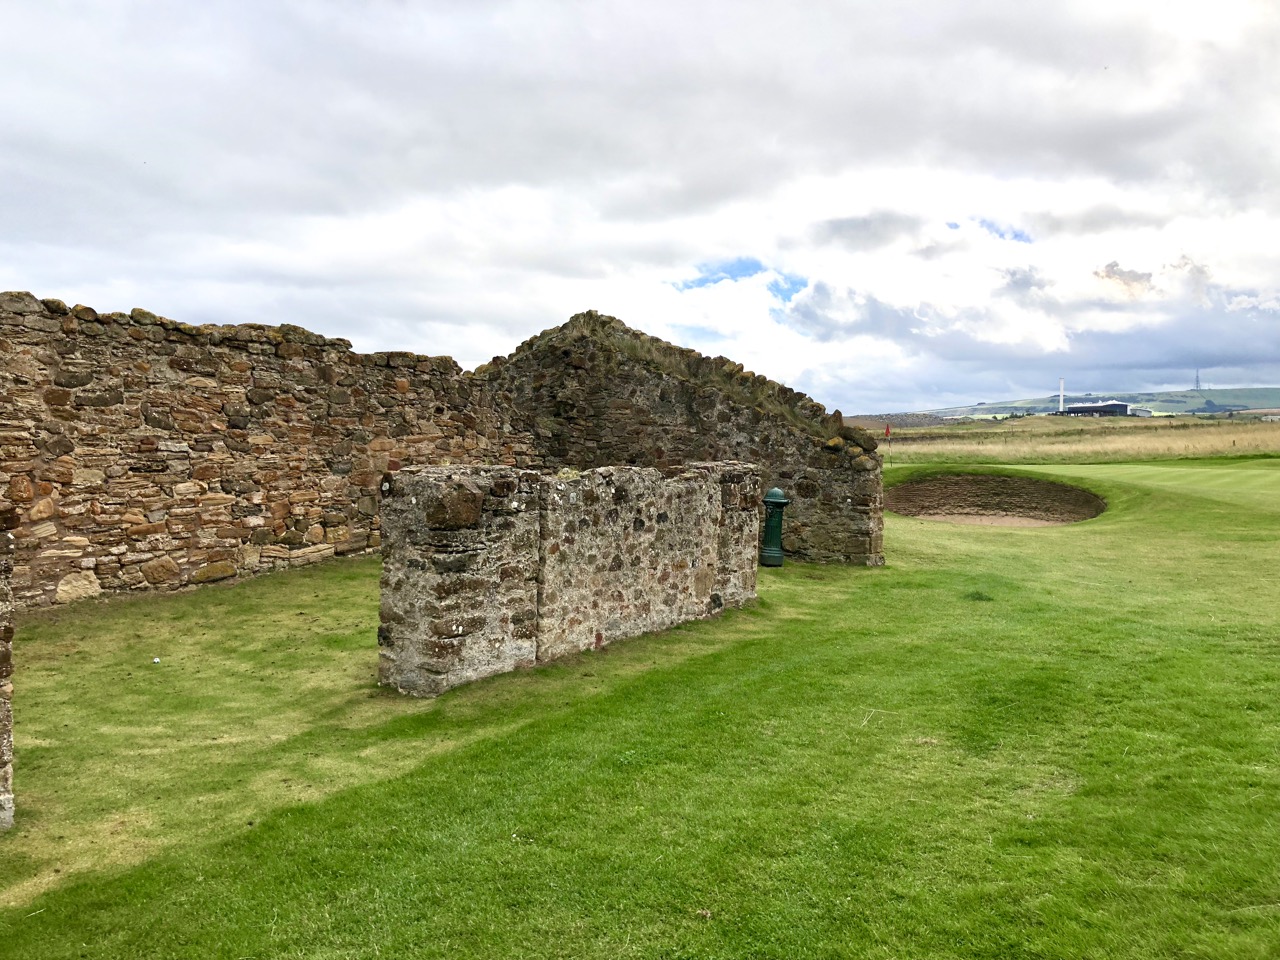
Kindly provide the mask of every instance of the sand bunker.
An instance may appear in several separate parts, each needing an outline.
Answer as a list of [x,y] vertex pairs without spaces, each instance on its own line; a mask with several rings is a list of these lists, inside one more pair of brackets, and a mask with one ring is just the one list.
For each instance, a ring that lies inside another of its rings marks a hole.
[[1057,525],[1077,522],[1097,516],[1105,510],[1106,502],[1092,493],[1073,486],[1027,477],[963,474],[934,476],[904,483],[887,489],[885,493],[885,508],[899,514],[925,519],[967,524],[1020,527]]

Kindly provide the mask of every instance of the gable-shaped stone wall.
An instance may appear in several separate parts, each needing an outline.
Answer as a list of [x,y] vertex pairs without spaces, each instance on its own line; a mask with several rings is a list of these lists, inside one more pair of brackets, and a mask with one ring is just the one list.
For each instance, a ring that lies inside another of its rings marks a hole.
[[703,463],[668,478],[652,468],[603,468],[572,476],[550,476],[504,467],[410,469],[383,481],[383,560],[379,680],[410,694],[433,695],[460,684],[742,605],[755,595],[760,485],[755,468],[739,463]]
[[188,326],[140,310],[100,315],[91,308],[9,292],[0,296],[0,492],[20,509],[13,590],[19,604],[43,604],[95,595],[102,590],[179,587],[376,547],[379,541],[378,484],[383,472],[414,463],[537,462],[528,436],[515,431],[488,384],[471,380],[452,359],[400,353],[355,354],[346,340],[326,338],[291,325]]
[[785,515],[784,548],[799,559],[877,564],[883,563],[882,466],[875,439],[799,392],[744,371],[741,365],[722,357],[710,358],[632,330],[615,318],[589,312],[525,342],[509,358],[498,358],[476,372],[513,400],[512,417],[519,427],[532,435],[546,465],[585,469],[613,464],[652,466],[667,470],[689,462],[737,459],[759,463],[764,487],[781,486],[792,502]]

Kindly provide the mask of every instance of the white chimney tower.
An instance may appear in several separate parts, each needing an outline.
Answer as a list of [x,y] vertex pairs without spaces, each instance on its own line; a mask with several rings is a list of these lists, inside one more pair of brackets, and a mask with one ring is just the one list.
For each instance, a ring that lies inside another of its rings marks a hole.
[[1064,378],[1059,378],[1059,405],[1058,412],[1063,413],[1065,409],[1064,402],[1065,397],[1064,388]]

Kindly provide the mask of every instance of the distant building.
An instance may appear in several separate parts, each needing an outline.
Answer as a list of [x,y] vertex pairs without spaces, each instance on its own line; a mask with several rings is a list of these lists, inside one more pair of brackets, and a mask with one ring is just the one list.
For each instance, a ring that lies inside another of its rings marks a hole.
[[1149,417],[1153,416],[1153,410],[1137,407],[1118,400],[1107,400],[1093,403],[1068,404],[1065,409],[1064,414],[1070,416],[1090,416],[1094,417],[1115,416],[1126,416]]

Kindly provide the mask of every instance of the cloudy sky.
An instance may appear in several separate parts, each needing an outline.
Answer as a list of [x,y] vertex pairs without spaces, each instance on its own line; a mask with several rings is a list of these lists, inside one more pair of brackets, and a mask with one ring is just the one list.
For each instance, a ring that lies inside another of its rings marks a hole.
[[202,0],[200,4],[119,0],[1,0],[0,286],[115,311],[140,306],[185,322],[290,322],[353,341],[358,350],[401,349],[453,356],[469,368],[584,309],[599,309],[660,337],[740,361],[850,414],[1048,395],[1064,375],[1069,390],[1102,392],[1189,387],[1196,370],[1209,385],[1280,385],[1280,6],[1273,0],[928,0],[768,3],[755,0],[539,0]]

